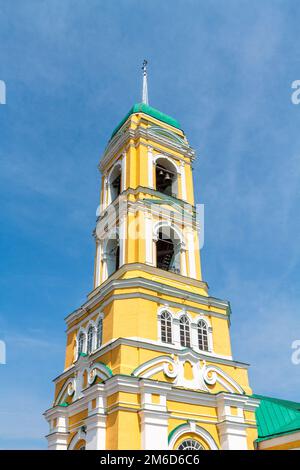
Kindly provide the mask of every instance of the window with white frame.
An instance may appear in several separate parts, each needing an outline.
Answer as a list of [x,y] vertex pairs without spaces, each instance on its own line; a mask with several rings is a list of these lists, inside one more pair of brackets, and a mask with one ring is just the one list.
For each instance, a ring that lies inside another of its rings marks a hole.
[[85,345],[85,334],[82,332],[81,332],[78,339],[78,355],[82,353],[84,353]]
[[183,315],[180,319],[180,342],[181,346],[187,347],[191,347],[190,336],[190,324],[188,319],[186,315]]
[[100,348],[102,344],[102,340],[103,326],[103,322],[102,318],[100,318],[97,325],[97,348]]
[[94,347],[93,342],[94,344],[94,338],[95,328],[92,326],[90,326],[88,330],[87,339],[87,353],[89,354],[93,351]]
[[198,334],[198,346],[200,350],[207,351],[209,350],[208,335],[208,330],[207,325],[205,321],[201,319],[201,321],[200,319],[197,326]]
[[164,310],[161,314],[161,341],[165,343],[172,343],[172,318],[169,312]]

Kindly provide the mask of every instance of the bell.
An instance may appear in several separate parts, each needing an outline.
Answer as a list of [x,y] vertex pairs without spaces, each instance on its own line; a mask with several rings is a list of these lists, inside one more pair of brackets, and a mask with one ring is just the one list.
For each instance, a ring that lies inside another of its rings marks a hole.
[[167,174],[166,172],[165,181],[167,181],[171,180],[171,178],[168,172]]
[[162,170],[159,171],[159,176],[163,176],[164,175],[164,171]]

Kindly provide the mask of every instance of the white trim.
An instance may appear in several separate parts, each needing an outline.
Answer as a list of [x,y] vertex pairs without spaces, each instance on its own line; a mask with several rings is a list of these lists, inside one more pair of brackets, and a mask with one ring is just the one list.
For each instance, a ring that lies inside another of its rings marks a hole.
[[122,162],[121,157],[118,157],[118,158],[113,165],[108,173],[107,180],[108,185],[107,186],[107,206],[111,204],[113,201],[111,193],[111,184],[110,179],[112,174],[118,165],[119,168],[120,166],[121,180],[121,185],[123,184],[122,171]]
[[126,189],[126,152],[124,152],[122,156],[121,163],[121,192],[125,191]]
[[153,235],[152,237],[153,229],[153,225],[152,218],[149,214],[145,214],[145,234],[146,254],[146,264],[153,265],[154,265],[154,261],[153,254],[154,250],[153,249]]
[[169,450],[173,450],[176,442],[182,435],[188,433],[192,433],[199,437],[199,438],[203,439],[208,446],[210,450],[219,450],[217,445],[215,441],[211,435],[203,428],[195,424],[195,422],[191,421],[184,426],[180,426],[174,433],[169,443]]
[[154,189],[153,174],[153,165],[153,156],[152,149],[149,145],[148,150],[148,186],[152,189]]
[[120,267],[125,264],[125,249],[126,243],[125,245],[126,235],[126,231],[127,217],[126,215],[122,215],[121,217],[120,215],[119,226],[119,258],[120,256],[119,263],[119,267]]
[[85,433],[80,429],[73,437],[70,442],[68,448],[68,450],[72,450],[76,447],[77,443],[81,440],[84,440],[86,444],[86,433]]
[[181,162],[180,168],[181,180],[181,197],[183,200],[187,200],[186,182],[185,171],[185,166],[184,162]]
[[68,397],[73,395],[76,394],[76,381],[74,377],[70,377],[70,378],[66,380],[66,381],[62,387],[55,401],[55,405],[58,405],[64,402],[67,398]]
[[[154,143],[151,147],[159,153],[161,152],[161,147],[158,146],[162,144],[167,146],[169,150],[164,152],[164,155],[169,155],[176,160],[183,160],[184,156],[188,158],[192,161],[196,159],[195,151],[188,144],[184,138],[182,144],[173,141],[153,134],[149,134],[148,130],[138,125],[135,130],[129,128],[129,122],[130,118],[128,118],[127,122],[122,126],[111,140],[104,153],[98,166],[99,170],[103,172],[104,170],[125,145],[126,149],[134,146],[128,142],[132,140],[136,141],[138,138],[140,141],[138,145],[148,147],[149,144],[140,139],[145,139],[146,142],[150,140]],[[144,123],[148,121],[149,116],[142,114],[142,120]],[[153,119],[157,126],[161,125],[160,121]],[[179,152],[182,156],[178,156]],[[170,152],[177,152],[174,154]],[[179,132],[178,135],[182,135]]]
[[187,246],[189,261],[189,276],[196,279],[196,272],[195,255],[194,236],[193,232],[192,231],[188,231],[186,235],[187,241]]
[[106,450],[106,415],[99,413],[89,416],[85,419],[86,427],[86,450]]
[[176,225],[172,224],[169,220],[164,220],[166,221],[160,221],[156,222],[153,226],[153,238],[156,239],[157,239],[158,235],[160,229],[164,227],[172,229],[177,235],[179,239],[181,247],[185,247],[185,243],[184,236],[182,232]]
[[[168,378],[173,379],[172,384],[175,386],[184,387],[193,390],[200,390],[209,392],[209,385],[221,384],[224,388],[224,392],[237,393],[243,395],[244,391],[234,379],[220,368],[212,364],[207,365],[204,359],[202,365],[197,356],[190,350],[185,350],[175,356],[159,356],[140,365],[132,372],[132,376],[149,379],[153,377],[159,372],[163,372]],[[193,373],[191,379],[186,379],[184,368],[186,362],[190,363]]]
[[180,174],[180,171],[178,167],[177,162],[176,164],[173,158],[171,158],[165,154],[158,153],[153,156],[153,162],[156,166],[156,161],[159,159],[165,159],[173,166],[175,171],[178,174],[176,175]]
[[95,288],[97,288],[101,283],[101,273],[100,273],[102,253],[102,244],[100,240],[97,240],[96,243],[96,253],[95,272]]
[[85,354],[87,351],[87,333],[85,328],[81,325],[77,333],[75,341],[75,352],[74,356],[76,361],[79,357],[79,338],[82,333],[84,336],[83,348],[81,352]]
[[[161,159],[169,162],[173,169],[174,173],[176,173],[176,177],[172,182],[172,193],[176,194],[176,197],[178,197],[178,178],[180,174],[180,170],[178,166],[174,161],[174,159],[164,154],[157,154],[152,158],[154,165],[155,168],[157,164],[157,160]],[[155,188],[157,191],[157,181],[156,184],[156,188]]]

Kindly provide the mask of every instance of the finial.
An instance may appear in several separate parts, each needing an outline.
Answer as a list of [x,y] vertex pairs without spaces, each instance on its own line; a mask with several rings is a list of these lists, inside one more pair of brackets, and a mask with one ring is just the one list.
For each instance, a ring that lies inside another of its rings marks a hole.
[[148,105],[148,93],[147,74],[147,64],[148,64],[147,60],[144,59],[142,66],[143,76],[143,83],[142,98],[142,102],[147,105]]

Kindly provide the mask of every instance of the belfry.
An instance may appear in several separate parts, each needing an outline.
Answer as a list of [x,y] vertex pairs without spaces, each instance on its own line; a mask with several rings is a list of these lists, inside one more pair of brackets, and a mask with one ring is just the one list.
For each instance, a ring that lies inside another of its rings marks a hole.
[[147,62],[143,63],[143,102],[134,105],[114,130],[98,166],[102,176],[101,196],[94,235],[95,241],[94,285],[85,303],[66,317],[67,332],[65,369],[55,380],[55,394],[53,406],[44,413],[50,428],[47,438],[49,449],[175,449],[200,450],[253,449],[257,433],[255,413],[260,401],[253,397],[248,380],[248,365],[237,361],[232,356],[230,338],[231,311],[229,302],[211,296],[206,283],[202,278],[199,246],[203,237],[203,224],[195,205],[193,184],[192,165],[196,157],[178,121],[148,105]]

